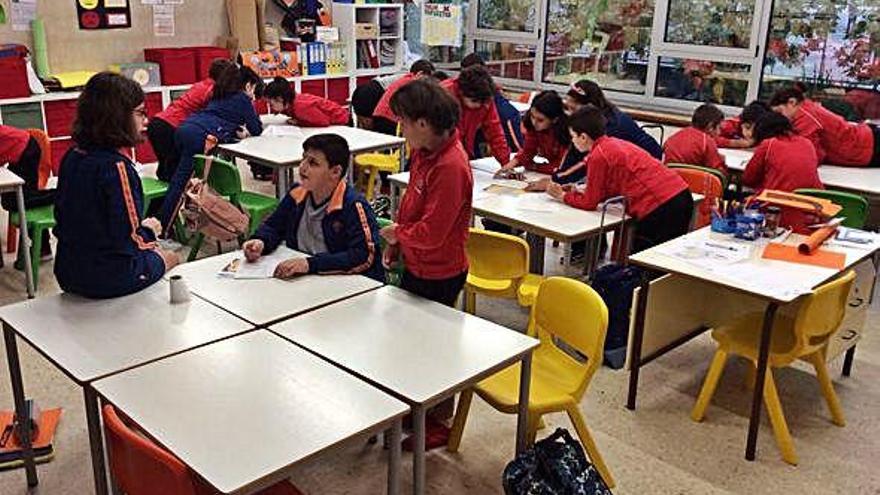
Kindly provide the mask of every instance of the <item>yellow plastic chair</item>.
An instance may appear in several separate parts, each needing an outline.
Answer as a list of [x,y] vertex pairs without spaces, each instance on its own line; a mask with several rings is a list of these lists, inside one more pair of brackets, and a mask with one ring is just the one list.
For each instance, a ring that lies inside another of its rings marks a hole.
[[465,311],[474,314],[476,307],[476,294],[480,293],[490,297],[505,298],[517,298],[520,304],[527,307],[532,305],[543,277],[528,272],[529,264],[529,246],[521,237],[471,227],[466,247],[469,264],[469,270],[465,288]]
[[[772,334],[768,366],[763,394],[776,441],[785,462],[796,466],[798,461],[793,442],[782,409],[773,377],[772,369],[788,366],[796,360],[801,359],[811,363],[815,369],[820,386],[835,425],[845,426],[844,414],[835,392],[826,367],[824,354],[828,340],[839,327],[843,319],[848,297],[855,275],[852,270],[841,277],[818,288],[802,302],[794,317],[777,313]],[[743,356],[751,361],[754,370],[757,364],[763,313],[757,312],[745,316],[714,330],[711,336],[718,342],[718,347],[691,415],[692,420],[699,422],[704,419],[706,410],[720,379],[728,354]]]
[[[589,431],[579,406],[592,377],[602,362],[602,354],[608,322],[608,313],[606,305],[594,290],[582,282],[562,277],[550,277],[541,284],[530,317],[529,334],[540,338],[540,344],[533,354],[528,413],[528,443],[533,443],[543,415],[556,412],[567,413],[589,457],[606,483],[613,488],[614,481]],[[520,364],[516,364],[478,383],[473,389],[462,392],[447,448],[451,452],[456,452],[459,448],[470,405],[474,391],[495,409],[508,414],[516,414],[519,395]],[[574,358],[554,343],[555,339],[560,339],[584,356],[587,362]]]
[[[354,159],[355,170],[357,173],[356,187],[363,192],[368,201],[373,201],[375,194],[375,186],[380,180],[380,173],[384,172],[391,174],[397,173],[401,171],[401,164],[400,149],[391,153],[384,153],[380,152],[359,154]],[[398,123],[396,135],[400,137],[401,131]]]

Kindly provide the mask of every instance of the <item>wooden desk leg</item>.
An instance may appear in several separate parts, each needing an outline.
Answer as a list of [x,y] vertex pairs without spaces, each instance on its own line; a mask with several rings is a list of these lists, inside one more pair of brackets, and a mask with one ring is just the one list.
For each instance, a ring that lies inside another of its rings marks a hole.
[[521,362],[521,368],[518,411],[516,445],[516,455],[521,453],[527,448],[528,422],[528,411],[530,388],[531,369],[532,357],[532,351],[529,351],[523,358]]
[[[17,418],[24,418],[26,414],[25,396],[15,333],[5,322],[3,328],[5,345],[16,414]],[[30,488],[39,484],[35,466],[34,455],[30,440],[30,422],[23,421],[23,452],[27,483]],[[30,267],[25,267],[26,272]],[[18,249],[26,249],[22,246]]]
[[412,411],[413,433],[414,442],[413,459],[413,494],[420,495],[424,494],[425,488],[425,452],[426,430],[425,424],[426,420],[426,408],[423,404],[413,405]]
[[650,279],[647,273],[643,273],[636,313],[636,319],[634,327],[634,333],[630,350],[630,373],[628,395],[626,407],[631,410],[635,410],[640,368],[641,364],[641,353],[643,340],[647,306],[650,284]]
[[750,419],[745,458],[750,461],[755,460],[757,436],[759,430],[764,386],[768,362],[772,330],[776,312],[779,305],[774,302],[769,303],[765,312],[760,343],[754,392]]
[[[16,189],[17,203],[19,214],[20,245],[19,248],[22,252],[24,261],[24,269],[26,281],[27,294],[29,298],[35,298],[35,284],[33,276],[31,249],[31,242],[27,228],[25,206],[23,191],[23,187],[19,185]],[[46,242],[49,242],[48,236]]]
[[545,241],[544,237],[531,233],[527,233],[526,239],[530,248],[530,273],[542,275],[544,273]]
[[387,491],[388,495],[398,495],[400,491],[401,450],[402,424],[402,419],[398,418],[394,423],[390,431],[390,435],[388,475],[388,487]]
[[84,392],[84,398],[91,451],[92,464],[96,495],[108,495],[108,486],[104,460],[103,437],[101,429],[101,425],[100,410],[97,395],[90,385],[85,384],[83,388]]

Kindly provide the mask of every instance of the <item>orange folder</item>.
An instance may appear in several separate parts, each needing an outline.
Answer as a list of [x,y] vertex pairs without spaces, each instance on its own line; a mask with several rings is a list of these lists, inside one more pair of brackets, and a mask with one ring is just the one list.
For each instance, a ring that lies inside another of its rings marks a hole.
[[834,252],[820,249],[815,250],[810,254],[804,254],[800,253],[797,246],[787,245],[776,243],[771,243],[766,246],[762,255],[763,258],[830,268],[840,270],[845,267],[846,255],[843,253]]

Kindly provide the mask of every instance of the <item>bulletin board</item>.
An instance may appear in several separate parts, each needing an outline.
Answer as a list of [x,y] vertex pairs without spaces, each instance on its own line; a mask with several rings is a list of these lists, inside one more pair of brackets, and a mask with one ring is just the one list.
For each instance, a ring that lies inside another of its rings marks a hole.
[[81,30],[95,30],[118,29],[130,28],[132,24],[129,0],[75,0],[77,4],[78,23]]

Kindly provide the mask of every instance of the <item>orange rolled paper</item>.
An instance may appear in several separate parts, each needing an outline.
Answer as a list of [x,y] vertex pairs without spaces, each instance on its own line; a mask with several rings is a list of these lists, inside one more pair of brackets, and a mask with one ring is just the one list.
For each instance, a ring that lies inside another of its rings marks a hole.
[[817,230],[806,239],[798,245],[798,251],[802,254],[811,254],[816,250],[830,237],[836,232],[838,226],[826,226]]

